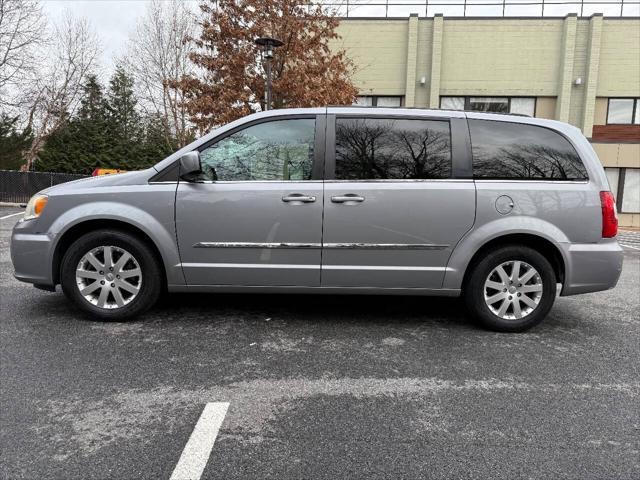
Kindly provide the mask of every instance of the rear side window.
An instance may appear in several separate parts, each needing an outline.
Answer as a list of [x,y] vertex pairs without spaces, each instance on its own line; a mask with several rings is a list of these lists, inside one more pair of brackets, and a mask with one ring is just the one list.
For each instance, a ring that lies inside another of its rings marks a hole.
[[448,121],[401,119],[350,118],[337,118],[336,123],[336,155],[335,178],[341,180],[400,179],[437,179],[451,177],[451,149],[450,130]]
[[501,179],[586,180],[588,176],[585,168],[575,149],[564,137],[550,129],[531,125],[487,120],[469,120],[470,133],[472,145],[474,178],[482,178]]

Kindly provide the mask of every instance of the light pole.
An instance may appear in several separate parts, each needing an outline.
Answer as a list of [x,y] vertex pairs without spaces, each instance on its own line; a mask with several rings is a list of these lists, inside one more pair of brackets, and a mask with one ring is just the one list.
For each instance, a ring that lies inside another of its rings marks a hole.
[[271,61],[274,56],[274,49],[283,45],[283,42],[277,39],[268,37],[260,37],[255,40],[254,43],[261,47],[261,57],[264,61],[267,78],[267,86],[265,94],[265,109],[270,111],[271,107],[272,88],[271,83]]

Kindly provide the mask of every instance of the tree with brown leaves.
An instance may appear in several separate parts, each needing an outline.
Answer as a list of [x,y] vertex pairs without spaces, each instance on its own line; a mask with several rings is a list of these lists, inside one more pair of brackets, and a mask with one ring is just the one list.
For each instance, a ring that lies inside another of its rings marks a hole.
[[336,31],[339,20],[318,5],[313,5],[307,0],[210,0],[200,6],[202,16],[200,21],[201,33],[199,38],[189,38],[195,49],[189,56],[202,74],[186,76],[172,85],[183,92],[187,108],[192,120],[201,132],[260,110],[264,110],[265,75],[260,60],[260,51],[254,42],[257,37],[272,37],[280,39],[284,44],[276,50],[272,63],[273,86],[272,90],[273,108],[324,106],[328,104],[351,104],[358,92],[350,80],[352,64],[343,51],[332,51],[328,45],[331,40],[338,38]]

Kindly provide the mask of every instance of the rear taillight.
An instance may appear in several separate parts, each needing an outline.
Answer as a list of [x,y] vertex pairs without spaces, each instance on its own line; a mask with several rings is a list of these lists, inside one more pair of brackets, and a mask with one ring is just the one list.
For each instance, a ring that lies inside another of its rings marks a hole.
[[616,206],[615,199],[612,193],[608,191],[602,191],[600,194],[602,217],[602,238],[611,238],[617,236],[618,224],[617,210]]

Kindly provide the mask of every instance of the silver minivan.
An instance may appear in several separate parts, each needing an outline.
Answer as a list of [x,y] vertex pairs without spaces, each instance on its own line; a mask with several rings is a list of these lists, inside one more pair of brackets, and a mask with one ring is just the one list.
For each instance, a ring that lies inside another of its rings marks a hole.
[[278,110],[254,114],[221,127],[146,170],[75,181],[47,189],[34,196],[12,233],[11,252],[16,278],[52,292],[59,283],[70,300],[96,320],[121,320],[139,314],[152,306],[163,292],[253,292],[379,294],[462,296],[470,314],[488,328],[500,331],[524,331],[545,318],[557,295],[571,295],[614,288],[620,275],[623,255],[616,240],[617,214],[605,173],[591,145],[578,129],[561,122],[509,115],[436,110],[332,107]]

